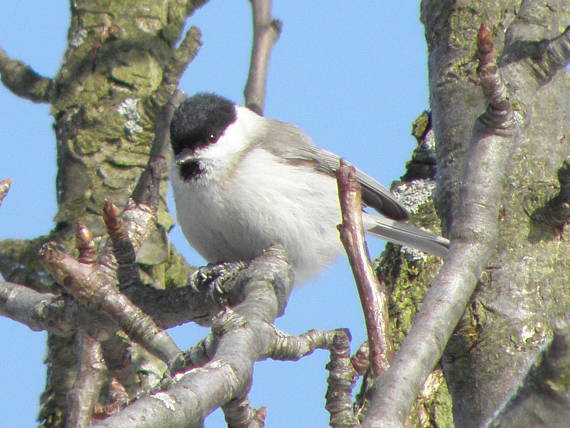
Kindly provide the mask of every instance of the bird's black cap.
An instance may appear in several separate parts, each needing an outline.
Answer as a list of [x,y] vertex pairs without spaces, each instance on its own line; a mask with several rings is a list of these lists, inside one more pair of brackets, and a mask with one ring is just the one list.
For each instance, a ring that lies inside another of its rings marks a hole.
[[171,142],[175,156],[179,154],[185,149],[192,151],[199,147],[202,147],[216,142],[219,137],[224,131],[226,127],[236,120],[236,113],[234,103],[222,97],[212,93],[198,93],[186,99],[177,109],[174,114],[170,127]]

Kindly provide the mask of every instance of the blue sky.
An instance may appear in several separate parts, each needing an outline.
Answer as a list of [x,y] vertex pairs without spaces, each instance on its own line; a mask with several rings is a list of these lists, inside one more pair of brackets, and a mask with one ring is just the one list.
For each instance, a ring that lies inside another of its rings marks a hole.
[[[357,8],[353,2],[274,0],[274,15],[284,22],[283,32],[272,54],[265,115],[297,124],[321,146],[341,155],[386,185],[401,175],[415,143],[410,134],[410,123],[427,105],[426,49],[418,16],[419,5],[415,2],[359,2]],[[0,163],[0,178],[9,177],[15,181],[0,211],[0,238],[29,238],[46,233],[52,226],[55,213],[55,140],[48,106],[21,100],[0,86],[0,133],[3,148]],[[197,12],[189,22],[201,26],[204,46],[185,74],[181,87],[185,92],[213,91],[241,103],[248,65],[251,39],[250,8],[247,0],[214,0]],[[263,362],[256,365],[251,400],[254,406],[266,406],[268,411],[267,427],[327,427],[328,416],[324,409],[327,353],[319,351],[297,363]],[[34,426],[39,395],[44,383],[45,334],[34,332],[12,321],[0,318],[0,343],[5,344],[0,359],[0,382],[3,386],[0,407],[4,426],[19,428]],[[0,17],[0,45],[11,56],[22,60],[44,75],[53,76],[58,69],[65,45],[69,15],[66,2],[27,1],[7,2]],[[285,314],[276,324],[289,333],[301,333],[309,329],[347,327],[352,331],[354,348],[364,339],[363,323],[357,295],[346,261],[342,259],[317,279],[295,290]],[[187,347],[206,334],[206,330],[189,325],[174,329],[173,334],[180,346]],[[175,228],[171,237],[190,263],[203,264]],[[224,427],[223,417],[217,412],[206,421],[207,428]],[[372,254],[379,254],[383,245],[382,241],[371,240],[369,246]]]

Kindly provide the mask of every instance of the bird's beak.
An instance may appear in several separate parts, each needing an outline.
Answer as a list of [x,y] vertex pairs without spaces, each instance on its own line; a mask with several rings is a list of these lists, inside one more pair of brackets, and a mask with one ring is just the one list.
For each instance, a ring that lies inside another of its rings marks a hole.
[[182,151],[182,152],[175,156],[175,162],[177,166],[180,166],[190,161],[196,160],[193,154],[193,153],[186,149]]

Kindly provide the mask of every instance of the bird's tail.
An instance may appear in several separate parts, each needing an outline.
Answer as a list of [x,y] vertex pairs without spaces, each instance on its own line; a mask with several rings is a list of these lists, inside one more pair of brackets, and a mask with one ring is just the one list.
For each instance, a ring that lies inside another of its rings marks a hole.
[[440,236],[438,236],[419,228],[402,222],[366,213],[363,213],[363,222],[367,232],[383,239],[406,246],[409,246],[444,258],[448,254],[449,240]]

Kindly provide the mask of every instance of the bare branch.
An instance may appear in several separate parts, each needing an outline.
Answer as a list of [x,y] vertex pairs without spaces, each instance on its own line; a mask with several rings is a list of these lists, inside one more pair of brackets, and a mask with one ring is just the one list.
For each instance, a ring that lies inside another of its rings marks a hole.
[[[67,328],[63,327],[57,322],[53,323],[45,321],[40,315],[43,309],[47,309],[51,301],[58,298],[56,295],[47,293],[40,293],[25,286],[4,281],[0,281],[0,315],[21,323],[25,325],[33,331],[38,331],[47,330],[48,324],[58,333],[68,332]],[[44,316],[50,310],[43,310]]]
[[354,413],[352,402],[352,391],[358,375],[354,369],[350,356],[350,337],[347,331],[338,330],[335,335],[333,343],[330,349],[331,353],[331,359],[327,367],[329,371],[328,384],[328,389],[326,395],[326,403],[325,408],[330,412],[330,426],[334,428],[342,428],[359,427],[360,425]]
[[340,233],[341,240],[346,250],[356,283],[364,313],[370,350],[370,358],[373,371],[376,376],[389,367],[394,350],[389,330],[389,316],[386,290],[377,278],[370,262],[365,240],[361,214],[362,204],[360,186],[355,177],[355,169],[341,159],[339,168],[336,172],[343,223],[338,226]]
[[133,192],[132,197],[136,203],[143,203],[152,206],[157,206],[160,196],[160,185],[165,178],[167,171],[167,159],[169,151],[170,137],[169,127],[174,112],[184,98],[184,93],[179,90],[175,90],[168,101],[164,106],[155,124],[155,134],[147,167],[141,175]]
[[[250,383],[254,362],[271,354],[271,349],[276,339],[275,329],[271,323],[283,310],[292,287],[293,276],[284,251],[275,247],[253,261],[241,274],[246,282],[244,288],[245,300],[234,308],[223,311],[215,319],[212,328],[213,336],[217,338],[217,344],[212,360],[203,366],[178,374],[176,383],[167,391],[161,391],[144,397],[133,403],[117,414],[94,426],[104,427],[145,426],[159,426],[163,424],[175,426],[192,426],[201,423],[202,418],[216,408],[227,403],[230,398],[243,396]],[[276,289],[275,283],[281,287]]]
[[0,181],[0,206],[1,206],[5,197],[8,193],[9,192],[12,181],[10,178]]
[[267,75],[271,51],[281,32],[282,26],[281,21],[271,18],[272,0],[250,0],[252,6],[253,22],[253,42],[248,79],[244,90],[245,104],[247,107],[259,114],[263,114],[265,101],[265,97],[267,82]]
[[33,69],[20,61],[9,58],[4,50],[0,48],[0,72],[1,80],[7,88],[15,94],[23,98],[28,99],[34,102],[43,103],[48,103],[51,99],[53,88],[53,81],[36,73]]
[[263,428],[265,425],[265,419],[267,414],[267,410],[264,406],[256,410],[251,408],[247,396],[246,396],[232,400],[230,402],[223,406],[223,410],[228,427],[237,428]]
[[[411,330],[402,345],[390,368],[375,380],[370,408],[363,422],[364,427],[401,427],[412,405],[428,376],[441,357],[445,345],[463,313],[482,271],[495,251],[498,225],[498,213],[505,169],[515,140],[511,132],[505,133],[505,121],[497,120],[494,127],[487,123],[475,130],[466,159],[468,159],[463,182],[466,183],[461,194],[461,210],[452,225],[450,254],[426,295]],[[479,46],[484,48],[480,55],[489,64],[485,53],[492,49],[490,38],[481,30]],[[501,103],[501,91],[484,91],[491,103]],[[481,76],[497,82],[498,77]],[[504,118],[504,114],[495,116]]]
[[162,359],[171,367],[181,355],[181,352],[166,332],[157,326],[153,319],[142,311],[123,294],[117,288],[116,281],[110,282],[106,271],[108,266],[81,263],[61,251],[52,243],[46,243],[41,250],[41,256],[45,266],[59,284],[69,292],[79,301],[88,306],[102,311],[111,316],[132,339],[141,344],[150,352]]
[[101,343],[96,339],[84,332],[80,332],[79,337],[80,360],[79,361],[79,372],[75,382],[67,397],[69,405],[69,414],[67,422],[67,427],[78,428],[87,427],[90,423],[94,412],[107,370],[103,357]]

